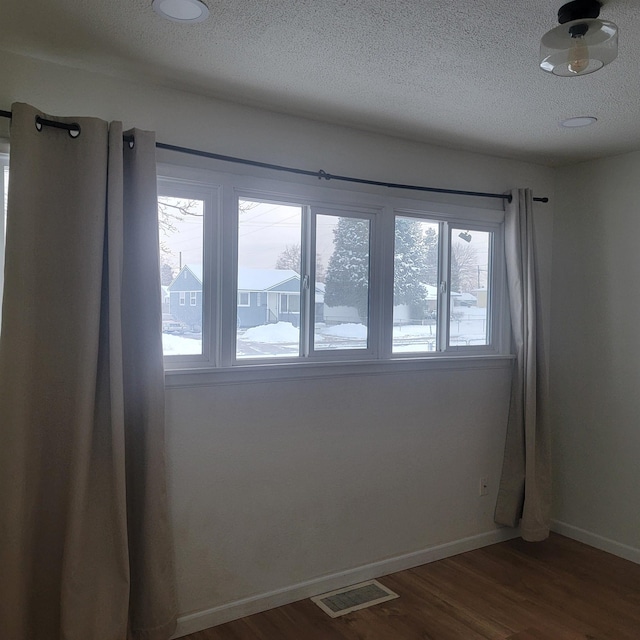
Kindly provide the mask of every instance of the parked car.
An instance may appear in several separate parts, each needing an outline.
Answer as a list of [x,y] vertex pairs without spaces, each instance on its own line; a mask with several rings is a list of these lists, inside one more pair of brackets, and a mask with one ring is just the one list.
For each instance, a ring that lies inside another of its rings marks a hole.
[[162,316],[162,333],[183,334],[187,329],[185,324],[175,319],[173,315],[165,313]]

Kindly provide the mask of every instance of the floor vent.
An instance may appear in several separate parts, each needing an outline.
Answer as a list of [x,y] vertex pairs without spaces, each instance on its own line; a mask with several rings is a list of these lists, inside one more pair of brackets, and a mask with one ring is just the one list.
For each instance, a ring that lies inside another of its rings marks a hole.
[[330,616],[334,618],[393,599],[400,597],[375,580],[371,580],[313,597],[310,599]]

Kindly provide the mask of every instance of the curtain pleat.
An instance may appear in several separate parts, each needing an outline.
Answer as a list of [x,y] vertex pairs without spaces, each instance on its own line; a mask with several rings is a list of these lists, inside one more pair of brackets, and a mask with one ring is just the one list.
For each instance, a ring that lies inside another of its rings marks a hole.
[[64,130],[34,127],[36,115],[47,116],[27,105],[15,104],[12,110],[10,175],[3,312],[0,355],[0,637],[15,640],[156,640],[168,639],[175,627],[173,560],[167,503],[164,452],[164,409],[157,234],[157,209],[154,134],[135,131],[135,147],[123,145],[121,124],[89,118],[54,118],[81,124],[81,134],[74,139]]
[[522,538],[529,541],[539,541],[548,537],[550,525],[551,487],[550,438],[547,416],[548,384],[537,279],[532,192],[528,189],[519,189],[512,192],[512,201],[506,206],[505,221],[505,254],[511,318],[512,340],[516,356],[513,367],[511,393],[503,465],[494,518],[496,523],[512,527],[520,526]]

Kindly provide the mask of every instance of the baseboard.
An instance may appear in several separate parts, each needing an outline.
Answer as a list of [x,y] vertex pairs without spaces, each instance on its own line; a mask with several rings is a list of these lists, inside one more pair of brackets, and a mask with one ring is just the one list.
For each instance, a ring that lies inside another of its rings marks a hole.
[[180,617],[174,639],[243,617],[354,584],[404,570],[517,537],[519,533],[517,529],[501,528],[492,531],[377,562],[293,585],[266,593],[243,599]]
[[612,554],[635,563],[640,564],[640,549],[629,546],[566,523],[554,520],[551,527],[553,531],[567,537]]

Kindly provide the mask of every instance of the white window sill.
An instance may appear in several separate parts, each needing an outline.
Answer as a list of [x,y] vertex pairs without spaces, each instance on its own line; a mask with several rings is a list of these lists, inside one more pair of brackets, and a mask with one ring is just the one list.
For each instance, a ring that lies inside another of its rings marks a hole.
[[470,355],[448,357],[444,356],[426,359],[411,358],[370,361],[281,363],[241,365],[228,368],[174,369],[165,371],[165,388],[203,387],[224,384],[236,384],[354,376],[387,375],[400,373],[442,371],[447,370],[470,370],[510,368],[514,355]]

